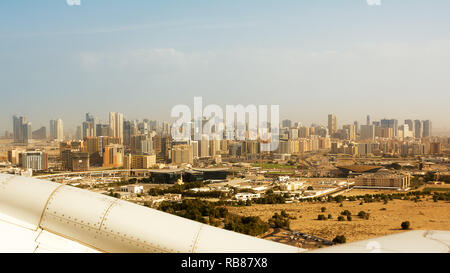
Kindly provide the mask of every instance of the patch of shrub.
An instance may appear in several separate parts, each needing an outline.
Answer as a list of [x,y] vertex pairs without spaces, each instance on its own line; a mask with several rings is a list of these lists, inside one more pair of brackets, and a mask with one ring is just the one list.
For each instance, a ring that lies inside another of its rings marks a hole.
[[401,223],[401,227],[403,230],[407,230],[410,229],[410,225],[411,226],[409,221],[405,221]]
[[346,242],[346,237],[343,235],[339,235],[335,237],[332,241],[333,242],[339,244],[347,243]]

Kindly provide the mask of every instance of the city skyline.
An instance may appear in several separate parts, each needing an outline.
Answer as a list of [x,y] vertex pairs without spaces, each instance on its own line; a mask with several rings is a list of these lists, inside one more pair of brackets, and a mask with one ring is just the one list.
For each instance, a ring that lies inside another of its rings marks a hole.
[[[71,125],[66,127],[69,131],[75,131],[77,126],[79,126],[86,121],[83,115],[90,114],[95,117],[98,124],[108,124],[110,120],[110,113],[116,113],[114,112],[107,112],[98,114],[94,114],[92,112],[80,113],[79,116],[78,121]],[[332,113],[324,112],[323,116],[317,120],[313,120],[309,118],[304,119],[282,116],[280,113],[280,123],[284,120],[289,120],[293,122],[298,122],[304,125],[318,124],[328,127],[328,115]],[[177,119],[169,117],[162,119],[155,118],[151,115],[129,118],[125,112],[117,111],[115,112],[123,114],[123,120],[131,121],[136,120],[141,120],[145,119],[154,120],[161,122],[172,122]],[[351,117],[343,121],[337,113],[333,113],[338,119],[338,126],[342,127],[345,124],[352,124],[356,121],[361,125],[366,124],[366,116],[362,115],[360,116],[356,116],[352,119]],[[409,120],[432,120],[424,116],[413,116],[415,117],[407,116],[403,118],[388,116],[381,116],[369,115],[373,121],[392,118],[400,121]],[[29,122],[33,124],[33,128],[37,128],[44,127],[49,128],[49,122],[56,118],[50,114],[48,119],[39,118],[39,123],[30,119]],[[4,131],[12,132],[13,127],[9,121],[15,116],[23,116],[29,118],[31,116],[23,113],[14,113],[3,122],[6,124],[5,128],[0,128],[1,132],[6,132]],[[66,120],[64,116],[58,116],[58,119]],[[445,129],[447,127],[441,127]]]
[[[435,133],[432,120],[426,119],[404,119],[403,123],[397,119],[388,119],[384,118],[379,120],[375,119],[370,122],[370,114],[366,118],[366,124],[360,123],[357,119],[350,123],[338,123],[338,117],[334,114],[328,114],[328,120],[326,124],[316,123],[305,124],[297,120],[286,119],[278,120],[279,129],[294,128],[321,127],[327,130],[327,135],[332,136],[335,134],[339,135],[342,130],[349,130],[346,134],[350,134],[350,140],[355,140],[357,135],[373,138],[377,134],[381,135],[388,134],[386,137],[391,138],[398,137],[399,131],[402,131],[402,135],[406,137],[411,133],[411,136],[419,136],[424,137],[441,136],[441,133]],[[85,113],[85,120],[80,125],[76,125],[75,134],[70,130],[64,131],[63,126],[63,119],[49,120],[48,136],[50,140],[56,140],[60,141],[68,137],[68,139],[83,139],[87,137],[104,136],[109,136],[122,139],[125,139],[125,129],[130,134],[133,126],[137,126],[140,124],[145,124],[145,126],[154,126],[153,131],[156,128],[167,130],[168,134],[172,125],[177,123],[167,122],[164,120],[154,120],[145,118],[129,120],[125,118],[123,113],[115,112],[109,112],[109,122],[105,122],[90,113]],[[32,127],[32,123],[28,121],[26,116],[22,116],[14,115],[12,125],[13,129],[12,132],[6,130],[4,137],[13,137],[16,143],[27,143],[28,139],[47,139],[47,127],[43,126],[38,129]],[[376,128],[391,128],[393,132],[376,132]],[[152,129],[150,127],[140,128],[136,127],[135,129],[143,129],[147,135]],[[226,129],[226,119],[220,121]],[[248,118],[245,121],[248,127]]]

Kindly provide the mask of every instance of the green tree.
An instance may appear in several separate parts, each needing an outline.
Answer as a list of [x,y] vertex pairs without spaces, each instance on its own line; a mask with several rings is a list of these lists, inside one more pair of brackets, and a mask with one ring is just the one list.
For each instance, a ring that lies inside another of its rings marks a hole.
[[401,227],[403,230],[407,230],[410,229],[410,223],[409,221],[405,221],[401,223]]
[[358,217],[362,218],[363,219],[367,219],[365,220],[369,219],[369,213],[366,213],[365,211],[361,211],[358,213]]
[[[289,215],[285,212],[282,211],[281,214],[275,213],[274,214],[271,219],[268,220],[268,224],[273,227],[276,228],[281,228],[290,229],[290,224]],[[283,215],[284,213],[284,217]]]
[[345,210],[341,212],[341,215],[347,216],[352,214],[351,213],[349,210]]
[[333,242],[339,244],[347,243],[346,242],[346,237],[343,235],[339,235],[335,237],[332,241]]
[[425,182],[432,181],[434,180],[435,173],[430,171],[426,173],[423,178]]
[[268,230],[268,224],[263,222],[259,217],[252,216],[248,217],[244,217],[236,215],[228,214],[230,215],[226,218],[225,225],[225,229],[234,231],[254,236],[264,233]]

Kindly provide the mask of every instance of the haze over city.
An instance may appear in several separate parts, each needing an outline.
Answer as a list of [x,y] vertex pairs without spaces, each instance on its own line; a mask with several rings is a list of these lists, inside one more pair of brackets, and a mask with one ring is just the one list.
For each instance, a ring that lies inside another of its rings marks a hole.
[[27,2],[5,1],[0,2],[0,115],[0,131],[12,131],[12,115],[25,115],[36,129],[47,125],[50,119],[63,118],[66,132],[74,132],[84,119],[84,113],[89,112],[106,122],[110,111],[123,112],[126,119],[149,119],[169,120],[171,108],[177,104],[193,105],[193,96],[202,96],[206,104],[280,104],[280,119],[288,118],[306,124],[317,123],[326,125],[328,113],[336,113],[340,125],[358,120],[361,124],[369,113],[373,119],[392,118],[403,119],[431,119],[436,134],[450,130],[447,119],[450,113],[448,106],[450,99],[448,70],[450,61],[449,20],[450,2],[439,1],[384,1],[378,6],[368,5],[366,1],[315,1],[306,3],[298,1],[257,1],[197,1],[139,1],[129,5],[119,1],[81,1],[79,6],[71,6],[62,1],[41,1],[31,8]]

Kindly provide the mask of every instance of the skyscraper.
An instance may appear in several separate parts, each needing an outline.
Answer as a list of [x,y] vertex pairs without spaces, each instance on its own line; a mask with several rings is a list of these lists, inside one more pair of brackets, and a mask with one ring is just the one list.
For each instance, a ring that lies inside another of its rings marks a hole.
[[80,140],[80,139],[84,138],[82,136],[82,128],[81,126],[77,126],[76,129],[76,139]]
[[370,120],[370,115],[367,115],[366,125],[371,125]]
[[415,136],[415,138],[421,138],[423,135],[423,122],[420,120],[414,120]]
[[346,132],[347,139],[352,140],[350,141],[356,140],[356,129],[354,125],[344,125],[343,128]]
[[409,119],[406,119],[404,122],[405,125],[408,125],[408,128],[411,133],[410,134],[413,138],[414,130],[415,132],[414,128],[414,124],[413,120]]
[[328,130],[330,135],[331,135],[337,131],[337,120],[335,115],[333,114],[329,114],[328,117]]
[[133,137],[132,135],[130,142],[131,152],[134,154],[150,154],[154,153],[153,148],[153,142],[151,137],[147,135],[134,135]]
[[55,131],[55,120],[50,120],[49,125],[49,135],[50,139],[54,139]]
[[423,122],[422,120],[423,128],[423,137],[431,137],[432,135],[432,122],[429,120],[424,120]]
[[394,119],[382,119],[381,122],[381,127],[384,128],[392,128],[393,130],[393,135],[396,136],[398,135],[398,120]]
[[363,140],[373,140],[375,136],[375,126],[373,125],[361,125],[360,139]]
[[360,130],[359,126],[359,122],[358,121],[354,121],[353,125],[355,126],[355,133],[358,134],[359,134]]
[[209,138],[209,136],[205,134],[203,134],[201,139],[199,147],[200,149],[200,157],[209,157],[210,155]]
[[181,144],[179,145],[175,145],[172,147],[171,154],[172,163],[177,164],[192,164],[193,162],[193,149],[191,145],[185,144]]
[[58,119],[56,120],[55,133],[55,139],[60,140],[64,140],[64,132],[63,123],[62,119]]
[[289,128],[292,127],[292,121],[288,119],[286,119],[282,121],[282,125],[283,129],[285,127]]
[[31,122],[26,122],[23,126],[23,143],[29,144],[28,143],[29,141],[32,137],[32,133]]
[[124,150],[122,145],[116,144],[108,144],[110,145],[106,145],[103,149],[103,162],[102,166],[111,168],[112,167],[122,167],[123,165]]
[[54,140],[60,141],[64,139],[63,121],[60,119],[56,119],[58,120],[50,120],[50,137],[53,141]]
[[102,136],[112,136],[112,130],[108,124],[96,124],[96,135],[97,137]]
[[21,144],[27,144],[32,135],[31,127],[31,123],[30,122],[26,122],[26,118],[21,116],[22,117],[13,116],[13,131],[14,143]]
[[90,113],[86,113],[86,120],[82,125],[82,137],[84,138],[89,137],[93,137],[97,136],[96,131],[97,118],[96,118],[92,115]]
[[199,156],[199,145],[198,141],[190,141],[190,145],[192,146],[193,154],[193,158],[198,158]]
[[112,132],[112,136],[120,139],[121,143],[123,143],[123,113],[111,112],[109,114],[109,124]]
[[23,123],[25,122],[25,118],[23,117],[21,117],[13,116],[13,134],[14,142],[17,143],[22,143],[23,141]]
[[410,134],[409,125],[405,123],[404,125],[399,126],[399,131],[400,131],[403,138],[404,139],[408,138],[409,136],[410,138]]
[[131,137],[137,135],[138,133],[138,126],[136,121],[124,121],[124,135],[123,144],[129,146],[131,143]]
[[41,128],[32,132],[32,138],[35,139],[46,139],[47,137],[46,131],[46,127],[41,127]]

